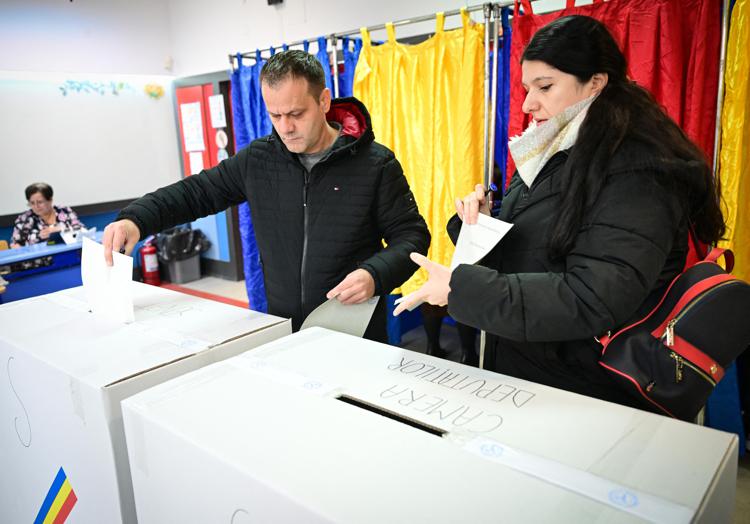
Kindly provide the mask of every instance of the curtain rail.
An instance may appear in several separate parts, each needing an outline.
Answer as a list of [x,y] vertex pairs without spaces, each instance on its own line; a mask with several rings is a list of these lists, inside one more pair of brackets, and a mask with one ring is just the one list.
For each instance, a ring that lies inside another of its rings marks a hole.
[[[729,15],[729,4],[728,0],[722,0],[722,24],[721,46],[719,60],[720,64],[719,71],[719,86],[717,96],[716,119],[714,145],[714,155],[712,161],[712,171],[716,177],[720,168],[721,120],[724,98],[724,81],[726,49],[728,37]],[[515,0],[504,0],[499,2],[488,2],[483,4],[466,7],[467,12],[485,11],[486,6],[491,6],[495,9],[514,5]],[[404,19],[393,22],[394,27],[429,21],[435,18],[435,13],[414,18]],[[329,34],[328,38],[334,42],[339,38],[359,34],[360,29]],[[366,27],[367,31],[373,31],[385,29],[385,23]],[[241,58],[255,59],[256,51],[240,53]],[[236,54],[228,54],[231,69],[234,71]],[[446,17],[461,14],[459,9],[444,12]],[[301,40],[288,44],[289,47],[303,45],[306,40]],[[269,52],[271,47],[260,50],[262,52]],[[533,4],[537,0],[532,0]],[[316,39],[316,37],[307,41]]]
[[[486,5],[494,6],[498,8],[510,6],[514,5],[514,0],[505,0],[498,2],[489,2],[484,4],[469,6],[465,8],[468,13],[483,11]],[[416,23],[428,22],[435,19],[435,13],[432,14],[400,20],[392,22],[394,27],[404,26]],[[347,31],[331,33],[328,37],[330,39],[338,39],[347,36],[356,35],[360,33],[360,28]],[[306,40],[299,40],[286,45],[290,47],[303,45],[305,41],[314,41],[319,37],[314,37]],[[385,30],[386,24],[379,24],[366,27],[367,31]],[[454,9],[443,13],[445,17],[460,15],[462,9]],[[239,53],[242,58],[255,59],[256,51]],[[229,62],[234,70],[235,62],[237,54],[228,54]],[[268,48],[260,49],[260,53],[269,52],[272,48]],[[273,48],[278,50],[282,45]]]

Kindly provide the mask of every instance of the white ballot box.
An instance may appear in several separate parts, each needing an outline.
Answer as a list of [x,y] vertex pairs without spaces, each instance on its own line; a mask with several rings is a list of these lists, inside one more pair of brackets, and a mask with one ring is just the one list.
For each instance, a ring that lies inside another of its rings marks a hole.
[[134,282],[132,288],[136,321],[126,325],[104,320],[90,312],[81,287],[0,306],[0,361],[2,368],[0,391],[0,523],[40,522],[69,514],[69,523],[95,523],[136,522],[120,403],[123,398],[180,375],[291,333],[289,320]]
[[556,522],[730,522],[734,498],[738,447],[737,436],[318,328],[311,328],[149,389],[123,401],[123,415],[139,523],[144,524],[170,522],[343,522],[403,523]]

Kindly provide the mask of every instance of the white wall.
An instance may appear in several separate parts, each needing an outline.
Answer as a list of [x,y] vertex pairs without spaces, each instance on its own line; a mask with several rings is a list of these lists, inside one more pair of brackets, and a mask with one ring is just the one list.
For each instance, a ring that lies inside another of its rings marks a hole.
[[29,71],[42,71],[129,74],[170,74],[164,66],[170,55],[168,4],[163,0],[34,0],[1,0],[0,8],[0,70]]
[[[407,18],[456,9],[466,5],[479,5],[482,1],[434,0],[286,0],[280,6],[268,6],[265,0],[168,0],[171,32],[171,46],[176,74],[183,76],[229,68],[228,53],[243,52],[299,40]],[[434,31],[434,22],[398,27],[396,31],[397,37],[428,33]],[[537,12],[565,7],[565,0],[541,0],[535,3]],[[446,30],[460,25],[460,17],[452,17],[446,20]],[[386,39],[385,30],[372,34],[373,38]],[[481,12],[471,14],[475,21],[483,20]],[[591,3],[591,0],[579,0],[579,4]],[[317,45],[312,43],[311,50],[316,51]]]
[[[170,77],[123,75],[118,76],[89,74],[0,72],[0,187],[0,215],[16,214],[26,210],[24,189],[31,182],[47,182],[55,189],[55,203],[76,206],[136,198],[158,187],[178,180],[180,176],[179,158]],[[146,84],[159,84],[164,90],[164,96],[158,99],[149,98],[144,89]]]
[[[465,5],[480,5],[482,0],[286,0],[279,6],[268,6],[265,0],[0,0],[0,71],[41,71],[128,74],[171,74],[185,76],[228,69],[227,53],[249,50],[401,19],[455,9]],[[405,36],[432,32],[433,22],[397,28],[397,35]],[[534,3],[537,12],[564,7],[565,0],[540,0]],[[458,16],[446,20],[446,28],[456,27],[460,21]],[[471,15],[477,21],[482,20],[481,12]],[[385,31],[372,37],[385,39]],[[592,0],[578,0],[580,5]]]
[[[160,0],[0,0],[0,162],[0,215],[14,214],[26,209],[23,190],[30,182],[45,181],[54,186],[56,203],[76,205],[122,200],[135,197],[180,178],[179,154],[171,89],[172,76],[163,76],[170,54],[168,4]],[[118,95],[69,92],[65,97],[60,89],[68,80],[104,84],[114,81],[125,82],[130,88]],[[145,83],[158,83],[166,89],[166,95],[160,100],[149,99],[142,89]]]
[[[186,76],[229,69],[228,53],[255,49],[385,22],[456,9],[466,4],[477,5],[480,1],[440,0],[286,0],[279,6],[268,6],[265,0],[35,0],[0,0],[0,81],[7,82],[24,76],[24,72],[65,73],[78,80],[128,74]],[[86,104],[83,94],[76,102],[83,112],[66,127],[59,116],[75,106],[72,100],[44,98],[48,114],[57,114],[55,133],[42,112],[19,110],[25,102],[33,107],[32,92],[26,102],[12,85],[3,87],[5,95],[12,92],[15,100],[6,99],[4,105],[13,104],[15,118],[0,118],[0,187],[7,193],[0,203],[0,215],[24,209],[20,190],[27,182],[45,180],[53,183],[62,203],[82,204],[130,198],[146,188],[178,180],[180,174],[174,111],[167,107],[168,97],[159,102],[160,109],[134,98],[118,107],[111,99],[107,108],[118,122],[105,122],[96,112],[97,103],[103,108],[104,100]],[[434,21],[397,28],[397,37],[433,32]],[[111,168],[100,163],[111,157],[120,182],[125,181],[125,190],[119,191],[116,185],[91,185],[91,181],[112,180]],[[563,7],[565,0],[541,0],[535,3],[536,12]],[[447,30],[459,26],[460,16],[446,19]],[[119,152],[116,143],[129,143],[124,149],[136,154]],[[52,110],[50,104],[59,103],[60,114]],[[481,12],[471,14],[474,20],[482,21]],[[140,165],[152,171],[134,173]],[[372,37],[386,39],[384,30]]]
[[[284,0],[283,4],[276,6],[268,6],[266,0],[216,0],[209,3],[204,0],[168,0],[170,23],[172,28],[171,45],[175,63],[175,72],[180,76],[229,68],[227,56],[229,52],[245,51],[328,34],[412,16],[419,16],[442,10],[455,9],[467,4],[457,0],[419,0],[405,1],[383,0]],[[434,24],[429,24],[427,29],[423,28],[420,33],[430,31]],[[318,47],[312,43],[311,50],[316,51]],[[405,29],[396,33],[407,34]]]

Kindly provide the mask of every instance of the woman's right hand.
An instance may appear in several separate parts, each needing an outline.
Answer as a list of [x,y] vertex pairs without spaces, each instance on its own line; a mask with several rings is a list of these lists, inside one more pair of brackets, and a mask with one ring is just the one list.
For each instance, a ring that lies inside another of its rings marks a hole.
[[43,240],[48,240],[50,236],[54,231],[53,231],[52,227],[44,227],[40,230],[39,237]]
[[476,224],[478,219],[478,214],[481,213],[490,216],[491,202],[486,192],[486,188],[481,184],[477,184],[474,191],[462,199],[456,198],[455,203],[457,215],[466,224]]

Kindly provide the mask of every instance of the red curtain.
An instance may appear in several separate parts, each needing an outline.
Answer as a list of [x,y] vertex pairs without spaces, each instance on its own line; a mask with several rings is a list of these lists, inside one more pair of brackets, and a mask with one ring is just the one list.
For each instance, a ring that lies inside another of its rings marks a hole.
[[[510,72],[511,91],[509,121],[509,137],[518,135],[527,127],[529,120],[521,109],[525,96],[521,83],[520,58],[524,49],[536,31],[556,18],[574,14],[587,15],[603,22],[611,32],[626,57],[630,77],[653,93],[656,99],[685,132],[705,153],[709,162],[713,157],[721,30],[721,0],[612,0],[574,8],[574,1],[568,1],[568,7],[561,11],[540,15],[532,14],[530,2],[523,0],[524,14],[520,15],[516,5],[513,25]],[[512,173],[515,168],[512,158],[508,156],[508,172]]]

